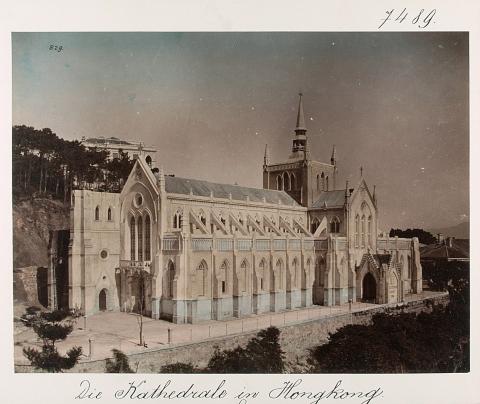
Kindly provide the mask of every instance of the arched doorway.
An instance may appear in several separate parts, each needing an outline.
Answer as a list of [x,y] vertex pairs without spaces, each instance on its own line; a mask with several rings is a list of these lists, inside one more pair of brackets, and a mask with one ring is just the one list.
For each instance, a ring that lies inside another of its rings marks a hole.
[[107,309],[107,291],[106,289],[102,289],[99,294],[99,310],[102,311],[106,311]]
[[367,273],[364,277],[363,279],[362,286],[362,299],[364,302],[368,302],[375,303],[376,299],[376,282],[374,277],[371,273]]

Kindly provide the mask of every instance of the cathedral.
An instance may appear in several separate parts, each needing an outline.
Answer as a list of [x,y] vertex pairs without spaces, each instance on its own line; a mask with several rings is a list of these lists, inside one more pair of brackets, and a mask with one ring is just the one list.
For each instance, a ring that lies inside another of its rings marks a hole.
[[[406,295],[422,292],[422,278],[418,240],[382,237],[378,235],[378,202],[361,175],[357,184],[337,184],[337,164],[335,147],[329,163],[315,161],[310,154],[302,100],[300,96],[291,154],[283,162],[273,163],[266,146],[263,164],[263,189],[252,188],[165,175],[162,169],[154,171],[142,154],[138,155],[131,173],[120,193],[95,192],[90,190],[76,190],[72,193],[66,283],[68,307],[80,309],[87,315],[106,310],[145,313],[155,319],[164,319],[177,323],[194,323],[206,320],[218,320],[320,305],[340,305],[353,301],[365,301],[379,304],[403,301]],[[55,284],[56,260],[50,259],[50,281]],[[50,256],[55,257],[55,243],[51,243]],[[59,288],[50,288],[52,295]],[[59,300],[51,296],[51,303]]]

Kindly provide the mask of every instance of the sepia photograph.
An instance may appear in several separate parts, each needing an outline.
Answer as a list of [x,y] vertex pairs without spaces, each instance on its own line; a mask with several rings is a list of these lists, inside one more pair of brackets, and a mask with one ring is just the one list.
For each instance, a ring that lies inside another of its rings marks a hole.
[[466,373],[470,372],[469,32],[11,32],[12,73],[13,360],[15,373],[357,374]]

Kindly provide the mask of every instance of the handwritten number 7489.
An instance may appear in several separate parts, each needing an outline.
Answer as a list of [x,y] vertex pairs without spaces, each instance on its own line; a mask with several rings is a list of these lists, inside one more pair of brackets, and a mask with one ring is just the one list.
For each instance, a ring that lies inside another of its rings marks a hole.
[[406,8],[405,8],[400,12],[397,11],[395,14],[396,9],[387,10],[386,13],[387,16],[383,19],[378,29],[382,28],[388,21],[392,22],[403,23],[408,17],[409,22],[411,17],[411,23],[415,25],[418,24],[418,27],[422,29],[426,28],[432,21],[436,13],[436,9],[432,9],[428,14],[425,11],[425,9],[421,9],[418,13],[410,14]]

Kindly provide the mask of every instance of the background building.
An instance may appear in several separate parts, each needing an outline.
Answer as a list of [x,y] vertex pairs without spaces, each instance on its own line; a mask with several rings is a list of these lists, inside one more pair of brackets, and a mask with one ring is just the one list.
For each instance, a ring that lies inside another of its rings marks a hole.
[[132,159],[136,159],[139,156],[143,156],[148,165],[153,168],[156,167],[156,157],[157,149],[153,147],[147,146],[142,142],[137,141],[123,140],[113,137],[94,137],[90,138],[82,137],[81,142],[85,147],[102,149],[109,152],[109,158],[111,159],[120,157],[120,152],[122,151],[128,154]]

